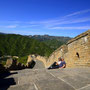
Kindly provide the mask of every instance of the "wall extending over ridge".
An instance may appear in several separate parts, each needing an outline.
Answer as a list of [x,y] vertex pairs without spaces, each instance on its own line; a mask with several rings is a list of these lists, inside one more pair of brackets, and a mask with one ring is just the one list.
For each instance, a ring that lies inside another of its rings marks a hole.
[[38,55],[36,58],[36,60],[42,61],[44,64],[46,68],[47,66],[47,62],[48,58],[46,57],[45,57]]
[[45,67],[49,67],[53,62],[58,61],[59,56],[60,57],[64,57],[65,60],[67,64],[67,67],[77,67],[81,66],[79,67],[84,66],[85,67],[90,66],[90,30],[87,31],[81,34],[69,41],[68,42],[67,44],[62,46],[56,50],[51,54],[49,58],[41,57],[42,56],[37,56],[36,59],[42,61],[44,63]]

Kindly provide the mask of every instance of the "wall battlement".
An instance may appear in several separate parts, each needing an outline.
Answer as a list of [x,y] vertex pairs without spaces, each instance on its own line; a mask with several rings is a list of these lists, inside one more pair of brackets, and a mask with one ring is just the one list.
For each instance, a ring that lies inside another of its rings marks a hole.
[[83,37],[87,36],[90,32],[90,30],[87,31],[79,35],[72,39],[67,42],[67,44],[69,44]]

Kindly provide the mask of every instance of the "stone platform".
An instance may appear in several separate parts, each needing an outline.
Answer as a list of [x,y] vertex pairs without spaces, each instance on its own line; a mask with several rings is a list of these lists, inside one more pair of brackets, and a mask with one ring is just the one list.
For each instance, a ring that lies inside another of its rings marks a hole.
[[90,68],[67,68],[65,69],[54,69],[50,70],[44,69],[26,69],[18,71],[10,72],[14,74],[12,74],[5,78],[5,79],[9,80],[7,79],[13,78],[13,82],[14,81],[16,85],[12,84],[12,85],[7,86],[7,82],[8,83],[11,81],[4,82],[4,85],[0,86],[0,90],[90,90]]

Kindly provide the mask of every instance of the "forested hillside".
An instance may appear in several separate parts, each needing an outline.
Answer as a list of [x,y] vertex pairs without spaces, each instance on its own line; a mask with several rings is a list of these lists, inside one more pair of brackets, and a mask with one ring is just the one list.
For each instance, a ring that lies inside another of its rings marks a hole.
[[49,56],[53,51],[53,49],[49,47],[49,46],[44,43],[34,39],[27,37],[29,36],[24,36],[12,34],[0,34],[0,56],[5,55],[10,55],[14,56],[12,55],[21,56],[25,56],[31,54],[38,54],[44,56]]
[[72,39],[68,37],[58,37],[46,35],[39,35],[29,36],[25,36],[13,34],[8,34],[0,33],[0,56],[6,55],[17,56],[21,56],[19,57],[25,56],[31,54],[38,54],[42,56],[49,56],[52,52],[63,44],[65,44],[68,40]]
[[27,56],[30,54],[34,54],[48,57],[52,52],[63,44],[64,44],[71,38],[67,38],[67,37],[63,39],[59,37],[60,38],[55,37],[54,39],[54,36],[45,36],[47,35],[39,36],[41,35],[35,36],[30,36],[32,37],[28,36],[25,36],[13,34],[10,34],[0,33],[0,57],[3,56],[7,56],[1,59],[0,58],[0,63],[1,61],[3,65],[5,65],[7,58],[5,58],[9,55],[10,56],[19,56],[19,57],[18,61],[24,64],[26,64],[27,60]]

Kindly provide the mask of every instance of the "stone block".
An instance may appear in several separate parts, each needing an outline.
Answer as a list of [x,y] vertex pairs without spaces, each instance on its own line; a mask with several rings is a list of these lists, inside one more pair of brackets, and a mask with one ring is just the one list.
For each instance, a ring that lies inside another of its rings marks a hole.
[[12,60],[14,59],[7,59],[6,64],[7,65],[5,65],[8,70],[16,70],[17,68],[17,60],[16,59]]

